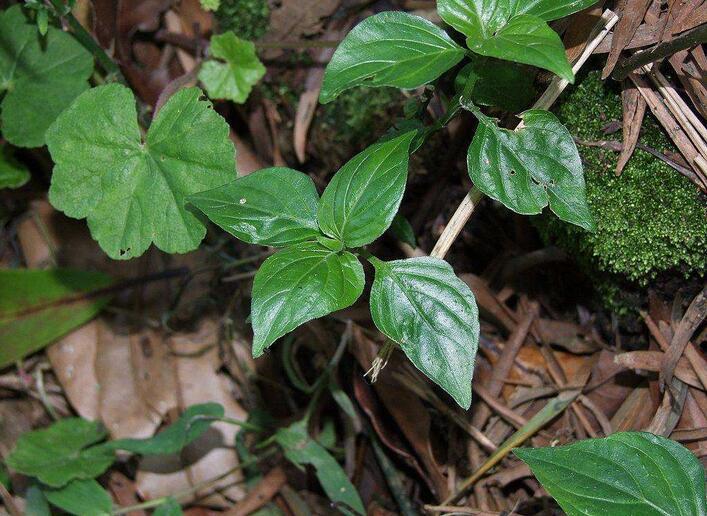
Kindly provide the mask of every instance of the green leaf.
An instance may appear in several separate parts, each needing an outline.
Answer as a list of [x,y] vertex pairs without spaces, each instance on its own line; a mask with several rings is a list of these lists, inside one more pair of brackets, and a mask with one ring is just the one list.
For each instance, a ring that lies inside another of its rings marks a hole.
[[384,233],[391,223],[401,203],[407,181],[410,145],[416,133],[409,132],[395,138],[370,146],[347,163],[336,173],[324,192],[320,201],[318,216],[319,225],[324,233],[340,241],[347,247],[357,247],[370,243]]
[[220,5],[220,0],[200,0],[201,7],[205,10],[208,11],[216,11],[219,9]]
[[513,17],[519,15],[533,15],[547,22],[564,17],[584,9],[596,3],[598,0],[574,0],[568,1],[546,0],[437,0],[438,13],[443,20],[458,31],[469,37],[477,35],[483,38],[491,37]]
[[170,497],[166,502],[161,505],[154,511],[153,516],[182,516],[183,512],[179,503],[175,499]]
[[528,465],[546,490],[553,496],[568,515],[605,516],[661,515],[668,516],[701,516],[707,514],[704,469],[698,459],[688,450],[674,441],[645,432],[620,432],[601,439],[587,439],[565,446],[550,448],[519,448],[513,452]]
[[528,15],[521,15],[513,18],[490,38],[481,38],[477,36],[470,36],[466,41],[471,50],[481,55],[528,64],[549,70],[570,82],[574,82],[574,76],[571,65],[567,59],[564,46],[558,34],[548,26],[546,22],[536,16]]
[[152,243],[167,253],[183,253],[197,248],[207,231],[201,221],[183,206],[188,195],[224,185],[235,177],[235,150],[229,136],[229,126],[212,108],[210,102],[199,100],[202,92],[196,88],[183,89],[172,96],[157,114],[143,143],[138,125],[134,96],[128,88],[116,83],[91,89],[82,94],[56,121],[47,133],[47,141],[55,166],[49,193],[51,203],[72,218],[87,218],[92,235],[108,255],[115,259],[127,259],[141,255]]
[[213,222],[237,238],[248,243],[281,247],[301,242],[314,240],[320,233],[316,218],[319,199],[315,186],[311,178],[305,174],[288,168],[270,168],[257,171],[218,188],[190,196],[187,200],[196,206]]
[[207,403],[190,406],[184,411],[177,421],[151,438],[141,439],[121,439],[102,444],[101,448],[109,450],[123,450],[143,455],[165,455],[178,453],[208,430],[214,421],[224,417],[224,409],[219,403]]
[[0,13],[0,96],[5,95],[0,106],[1,113],[0,118],[4,137],[12,144],[23,147],[38,147],[44,145],[46,131],[59,114],[80,94],[89,87],[88,81],[93,69],[92,55],[70,35],[50,26],[45,36],[41,35],[32,21],[26,17],[20,6],[16,5]]
[[48,502],[44,494],[37,484],[33,484],[27,488],[25,496],[25,516],[51,516],[51,510]]
[[266,73],[266,69],[257,56],[255,46],[252,42],[240,39],[232,31],[211,37],[209,53],[212,58],[204,63],[199,73],[199,79],[204,85],[209,97],[217,99],[227,99],[239,103],[245,103],[253,87]]
[[573,73],[565,55],[564,48],[558,35],[548,26],[547,22],[576,12],[596,3],[596,0],[576,0],[569,2],[558,2],[554,0],[535,0],[520,2],[513,0],[439,0],[437,4],[439,13],[442,19],[457,30],[467,36],[467,46],[473,51],[486,56],[514,61],[544,68],[554,72],[572,83]]
[[390,227],[390,230],[397,239],[409,245],[414,248],[417,244],[414,230],[411,224],[404,216],[397,214],[394,218]]
[[425,19],[402,12],[395,11],[382,13],[366,18],[349,33],[338,47],[326,69],[320,99],[322,103],[332,102],[343,91],[358,86],[391,86],[406,89],[412,89],[431,82],[461,61],[465,52],[441,29]]
[[275,436],[276,442],[282,447],[287,459],[298,466],[310,465],[314,467],[319,481],[324,491],[332,501],[342,503],[336,508],[347,514],[352,514],[348,507],[362,515],[366,513],[362,502],[355,488],[351,483],[342,468],[330,454],[319,444],[310,437],[304,421],[298,421],[289,427],[278,430]]
[[0,147],[0,189],[6,188],[10,188],[14,189],[22,186],[28,182],[30,178],[30,173],[25,167],[15,160],[14,156],[9,146],[5,145]]
[[457,277],[448,263],[430,256],[410,259],[387,262],[374,259],[375,277],[370,296],[371,313],[375,324],[380,331],[397,343],[415,366],[452,396],[461,407],[468,409],[471,403],[471,385],[479,337],[478,312],[474,296],[468,286]]
[[38,478],[43,483],[53,487],[61,487],[75,479],[91,479],[103,473],[113,462],[115,458],[113,452],[99,447],[87,447],[106,438],[105,430],[100,423],[87,421],[81,418],[66,418],[58,421],[47,428],[28,432],[22,435],[6,461],[7,466],[19,473]]
[[110,515],[112,512],[112,500],[110,494],[95,480],[92,479],[88,480],[74,480],[62,488],[56,489],[48,489],[44,490],[44,494],[50,503],[71,514],[79,516],[97,516]]
[[252,304],[251,315],[254,332],[253,347],[253,356],[258,357],[276,340],[306,322],[352,305],[362,293],[365,281],[362,265],[354,255],[346,251],[338,252],[314,242],[298,244],[280,251],[266,260],[255,276],[252,292]]
[[536,96],[536,92],[534,84],[535,75],[530,71],[528,66],[506,61],[474,55],[470,62],[462,68],[455,80],[455,88],[458,93],[462,93],[468,82],[474,81],[473,87],[469,93],[469,99],[478,105],[493,106],[515,113],[522,111],[530,105]]
[[[0,343],[0,368],[7,366],[53,342],[77,327],[92,319],[105,305],[109,299],[109,295],[95,295],[98,291],[112,284],[113,280],[107,275],[100,273],[65,270],[35,270],[14,269],[0,271]],[[95,293],[87,297],[87,293]]]
[[551,112],[540,110],[530,110],[521,115],[525,126],[515,131],[499,128],[494,120],[484,115],[475,107],[466,105],[480,121],[479,125],[468,152],[468,168],[471,179],[482,192],[518,213],[527,215],[541,213],[542,209],[549,204],[552,211],[561,219],[590,230],[594,227],[586,199],[585,184],[581,160],[571,134]]

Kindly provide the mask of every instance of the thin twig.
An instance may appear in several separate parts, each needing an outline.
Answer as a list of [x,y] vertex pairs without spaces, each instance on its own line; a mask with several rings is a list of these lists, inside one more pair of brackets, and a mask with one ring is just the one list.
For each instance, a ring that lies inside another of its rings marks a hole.
[[670,56],[678,52],[701,44],[707,42],[707,24],[703,24],[689,30],[667,42],[662,42],[644,51],[636,53],[617,65],[616,68],[612,74],[612,78],[618,81],[625,79],[631,72],[646,65]]

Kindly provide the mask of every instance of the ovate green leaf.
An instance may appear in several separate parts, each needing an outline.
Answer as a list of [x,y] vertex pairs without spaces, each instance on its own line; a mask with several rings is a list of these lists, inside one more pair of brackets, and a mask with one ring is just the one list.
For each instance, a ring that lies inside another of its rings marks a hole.
[[91,479],[103,473],[114,462],[114,452],[97,447],[87,448],[91,445],[105,438],[106,432],[100,423],[87,421],[81,418],[66,418],[58,421],[47,428],[28,432],[22,435],[6,461],[8,467],[20,473],[38,478],[44,484],[54,487],[61,487],[75,479]]
[[423,257],[389,262],[374,260],[375,276],[370,298],[371,313],[375,324],[381,332],[397,343],[415,366],[452,396],[459,405],[468,410],[471,403],[471,385],[479,337],[478,312],[474,296],[468,286],[457,277],[448,263],[436,258]]
[[211,37],[209,54],[212,58],[204,63],[199,73],[199,78],[204,85],[209,97],[217,99],[227,99],[241,104],[246,101],[253,87],[266,73],[266,69],[257,56],[255,46],[252,42],[240,39],[232,31]]
[[569,1],[541,0],[437,0],[437,6],[438,12],[443,20],[458,31],[468,36],[477,34],[484,38],[490,37],[504,25],[514,16],[526,14],[536,16],[547,22],[564,17],[593,5],[598,0],[573,0]]
[[235,178],[235,151],[229,136],[229,126],[211,107],[209,102],[200,100],[201,90],[194,88],[181,90],[171,97],[156,116],[143,143],[138,125],[134,96],[130,90],[120,85],[112,84],[91,89],[80,96],[71,107],[62,113],[47,133],[47,144],[56,164],[49,193],[50,200],[56,208],[75,218],[87,218],[92,235],[108,255],[115,259],[126,259],[139,256],[153,243],[167,253],[182,253],[195,249],[205,235],[205,228],[196,216],[184,207],[186,196],[225,184]]
[[0,147],[0,189],[7,188],[19,188],[28,182],[30,178],[30,173],[26,168],[15,160],[13,155],[9,146],[5,145]]
[[312,439],[309,435],[304,421],[298,421],[289,427],[280,429],[275,435],[275,439],[282,448],[287,459],[299,466],[310,465],[314,467],[319,481],[324,491],[333,502],[342,502],[337,508],[345,514],[352,514],[348,507],[362,515],[366,513],[362,502],[355,488],[350,482],[343,469],[325,448]]
[[446,71],[460,62],[465,52],[441,29],[425,19],[402,12],[395,11],[382,13],[366,18],[350,32],[336,50],[326,70],[320,97],[322,103],[330,102],[347,89],[362,85],[369,86],[390,86],[407,89],[415,88],[433,81]]
[[190,196],[189,201],[202,211],[213,222],[234,236],[248,243],[280,247],[300,242],[314,240],[320,233],[316,218],[319,199],[315,186],[311,178],[305,174],[288,168],[271,168],[257,171],[218,188]]
[[574,82],[574,76],[572,68],[567,59],[564,46],[558,34],[548,26],[546,22],[536,16],[528,15],[521,15],[513,18],[490,38],[480,38],[476,36],[470,36],[467,40],[467,44],[472,51],[482,55],[532,65],[549,70],[570,82]]
[[461,94],[469,81],[474,81],[473,87],[469,93],[469,99],[478,105],[493,106],[515,113],[522,111],[530,105],[536,94],[534,83],[535,76],[526,65],[475,55],[468,64],[461,69],[455,80],[455,89]]
[[258,357],[276,340],[306,322],[352,305],[362,293],[365,281],[363,269],[357,258],[349,252],[332,250],[319,243],[302,243],[280,251],[266,260],[255,276],[252,293],[252,308],[251,315],[254,332],[253,347],[253,356]]
[[14,145],[25,147],[39,147],[45,144],[45,132],[60,113],[81,93],[89,87],[88,81],[93,69],[92,55],[70,35],[50,26],[45,37],[40,34],[35,24],[26,17],[20,6],[16,5],[0,13],[0,97],[5,93],[0,106],[2,131],[6,139]]
[[86,295],[99,291],[114,282],[109,276],[100,273],[64,270],[35,270],[13,269],[0,271],[0,369],[49,344],[93,318],[109,300],[109,295]]
[[390,227],[390,230],[397,239],[413,247],[417,246],[414,230],[411,224],[404,216],[397,214],[394,218]]
[[545,489],[553,496],[569,516],[634,516],[701,516],[707,514],[704,469],[699,460],[688,450],[674,441],[645,432],[621,432],[599,439],[587,439],[570,445],[552,448],[522,448],[514,450],[515,455],[528,464]]
[[520,214],[538,214],[549,203],[551,210],[561,219],[590,230],[594,227],[586,199],[585,184],[581,160],[571,134],[552,113],[541,110],[530,110],[521,115],[525,126],[515,131],[499,128],[494,120],[482,114],[475,108],[471,106],[480,123],[468,152],[468,167],[471,179],[482,192]]
[[123,450],[143,455],[165,455],[178,453],[185,447],[207,431],[214,421],[224,416],[224,408],[215,402],[189,406],[182,414],[177,421],[151,438],[141,439],[122,439],[108,442],[100,447],[110,450]]
[[370,243],[384,233],[391,223],[401,203],[407,179],[410,146],[416,132],[409,132],[395,138],[370,146],[347,163],[336,173],[322,195],[318,213],[319,225],[324,233],[339,240],[347,247],[357,247]]
[[38,482],[28,487],[25,493],[25,516],[51,516],[51,510],[48,502],[43,492],[39,487]]
[[111,497],[105,489],[94,479],[89,479],[85,480],[75,480],[61,488],[44,490],[44,494],[51,504],[71,514],[79,516],[102,516],[112,514],[112,501]]

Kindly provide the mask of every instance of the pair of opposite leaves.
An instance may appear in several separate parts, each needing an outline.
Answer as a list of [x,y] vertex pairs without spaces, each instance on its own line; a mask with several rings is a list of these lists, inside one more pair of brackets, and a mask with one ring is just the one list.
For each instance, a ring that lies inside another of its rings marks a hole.
[[[389,86],[412,89],[431,82],[460,62],[468,54],[444,30],[423,18],[402,12],[384,12],[367,18],[350,32],[337,50],[328,66],[321,93],[321,102],[329,102],[344,90],[360,85],[377,86]],[[474,54],[526,64],[550,70],[568,81],[573,81],[573,73],[559,36],[546,23],[571,14],[594,4],[597,0],[437,0],[437,10],[442,20],[465,36],[467,46]]]

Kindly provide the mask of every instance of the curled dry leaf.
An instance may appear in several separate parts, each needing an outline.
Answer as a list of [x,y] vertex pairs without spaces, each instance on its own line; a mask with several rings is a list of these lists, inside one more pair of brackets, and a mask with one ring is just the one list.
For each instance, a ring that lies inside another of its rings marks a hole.
[[[403,363],[400,353],[394,353],[389,362],[374,385],[374,389],[421,461],[426,472],[431,487],[439,499],[445,498],[448,493],[447,481],[433,452],[431,440],[431,417],[429,412],[418,397],[396,378],[395,372]],[[363,370],[369,370],[377,352],[377,347],[375,343],[364,335],[360,328],[354,326],[352,351]]]
[[616,175],[620,175],[632,155],[639,139],[641,128],[647,105],[645,100],[636,87],[631,84],[630,81],[624,81],[622,93],[623,115],[623,146],[615,170]]

